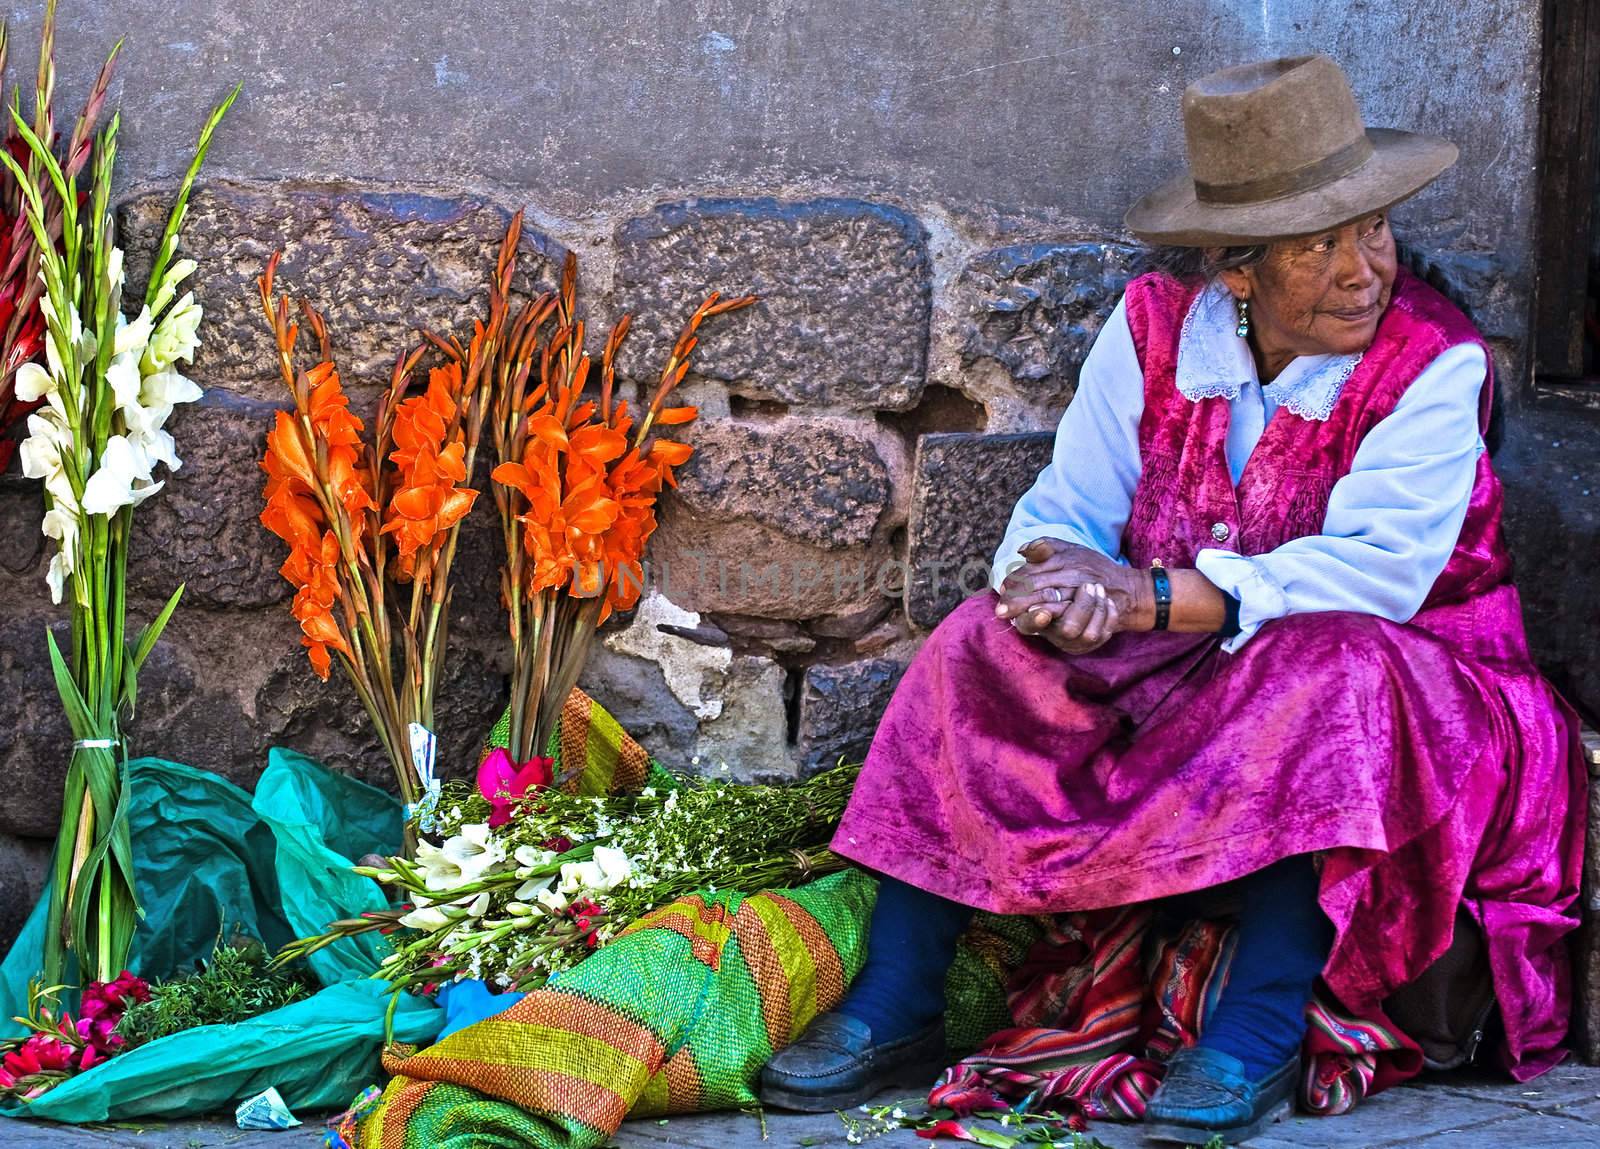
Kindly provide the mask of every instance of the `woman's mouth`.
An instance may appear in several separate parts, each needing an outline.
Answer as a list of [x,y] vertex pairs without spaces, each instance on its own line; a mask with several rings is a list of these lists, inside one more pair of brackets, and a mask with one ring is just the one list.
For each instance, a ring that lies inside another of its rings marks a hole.
[[1327,314],[1340,321],[1354,324],[1367,322],[1376,315],[1378,308],[1377,300],[1363,307],[1332,310]]

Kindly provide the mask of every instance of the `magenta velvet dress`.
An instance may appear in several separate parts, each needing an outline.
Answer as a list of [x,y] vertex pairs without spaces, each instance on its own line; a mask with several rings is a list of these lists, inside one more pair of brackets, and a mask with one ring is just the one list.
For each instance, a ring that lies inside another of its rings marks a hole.
[[[1483,454],[1460,542],[1420,612],[1405,625],[1355,613],[1300,614],[1269,622],[1235,655],[1212,636],[1125,633],[1090,655],[1070,656],[994,617],[992,593],[968,600],[935,629],[907,672],[885,714],[833,846],[844,857],[937,894],[997,913],[1036,913],[1120,906],[1218,885],[1293,854],[1321,853],[1320,903],[1338,931],[1323,977],[1351,1012],[1378,1014],[1384,997],[1419,974],[1449,946],[1457,907],[1464,904],[1484,929],[1507,1034],[1504,1062],[1522,1080],[1559,1063],[1572,1002],[1567,936],[1575,926],[1588,786],[1573,716],[1531,663],[1501,528],[1501,486]],[[1333,484],[1349,471],[1358,445],[1432,359],[1449,346],[1481,340],[1466,318],[1433,290],[1402,271],[1376,336],[1324,423],[1276,412],[1235,488],[1225,458],[1227,399],[1187,400],[1174,386],[1178,338],[1195,289],[1155,275],[1130,283],[1125,306],[1146,382],[1146,407],[1139,431],[1142,471],[1122,546],[1131,564],[1189,567],[1220,521],[1241,554],[1258,554],[1320,530]]]

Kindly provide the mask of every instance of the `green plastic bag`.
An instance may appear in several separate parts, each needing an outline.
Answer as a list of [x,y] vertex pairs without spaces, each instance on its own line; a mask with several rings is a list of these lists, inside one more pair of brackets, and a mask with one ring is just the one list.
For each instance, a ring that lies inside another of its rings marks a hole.
[[[210,954],[225,928],[257,936],[272,950],[329,922],[386,906],[378,886],[349,872],[352,860],[368,852],[395,853],[401,842],[401,810],[393,796],[330,771],[298,753],[274,749],[253,797],[215,774],[152,758],[129,763],[130,826],[140,903],[146,915],[134,939],[130,967],[150,981],[191,970]],[[149,1043],[75,1076],[33,1102],[0,1108],[0,1114],[78,1123],[150,1117],[177,1118],[225,1108],[272,1085],[291,1108],[338,1108],[377,1077],[389,1000],[385,984],[368,977],[382,953],[379,937],[367,935],[332,945],[311,958],[310,967],[325,988],[312,997],[241,1023],[197,1028]],[[25,1011],[28,981],[40,967],[47,896],[35,909],[0,969],[0,1019]],[[443,1024],[443,1012],[423,998],[403,994],[394,1018],[394,1037],[415,1044],[430,1040]],[[0,1036],[15,1036],[21,1027],[5,1020]]]

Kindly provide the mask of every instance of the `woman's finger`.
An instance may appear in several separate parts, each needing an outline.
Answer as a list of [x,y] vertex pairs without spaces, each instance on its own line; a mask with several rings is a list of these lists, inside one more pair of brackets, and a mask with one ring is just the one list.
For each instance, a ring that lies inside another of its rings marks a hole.
[[1056,632],[1064,638],[1076,640],[1081,637],[1084,627],[1092,616],[1095,609],[1097,600],[1087,586],[1078,588],[1068,608],[1061,615],[1056,625]]
[[995,613],[1000,617],[1012,617],[1037,609],[1048,611],[1055,618],[1071,599],[1076,588],[1070,585],[1066,586],[1050,584],[1031,588],[1019,588],[1014,592],[1002,592]]
[[1096,601],[1094,612],[1085,626],[1081,637],[1086,642],[1098,645],[1107,639],[1110,633],[1106,628],[1111,606],[1110,598],[1101,584],[1092,584],[1089,589]]

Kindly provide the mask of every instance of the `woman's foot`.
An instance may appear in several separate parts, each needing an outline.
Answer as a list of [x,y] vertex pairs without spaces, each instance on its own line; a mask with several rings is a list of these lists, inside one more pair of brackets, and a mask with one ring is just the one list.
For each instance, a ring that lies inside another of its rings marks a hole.
[[1200,1145],[1217,1136],[1228,1146],[1247,1140],[1291,1112],[1301,1064],[1297,1055],[1258,1078],[1252,1078],[1241,1061],[1227,1053],[1194,1046],[1175,1055],[1170,1062],[1164,1080],[1146,1108],[1146,1139]]
[[833,1011],[817,1017],[800,1039],[776,1054],[763,1069],[760,1082],[760,1100],[775,1107],[806,1112],[825,1112],[857,1106],[912,1073],[935,1074],[944,1067],[945,1037],[942,1019],[903,1037],[879,1043],[874,1041],[871,1028],[862,1020]]

